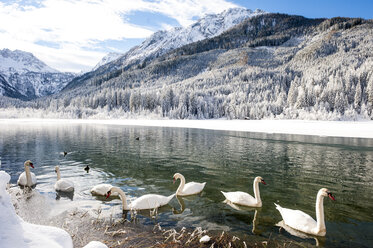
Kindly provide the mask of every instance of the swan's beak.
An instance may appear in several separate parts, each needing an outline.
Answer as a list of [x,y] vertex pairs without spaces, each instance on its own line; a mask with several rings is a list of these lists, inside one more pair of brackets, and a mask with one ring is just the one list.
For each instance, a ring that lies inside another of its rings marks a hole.
[[333,196],[331,192],[329,192],[327,193],[329,198],[334,201],[335,201],[335,197]]
[[57,170],[55,170],[55,173],[57,173]]
[[175,184],[176,179],[174,177],[173,180],[173,184]]
[[30,163],[30,165],[33,169],[34,168],[33,163]]
[[106,194],[106,199],[110,197],[111,193],[111,191],[108,191]]
[[262,178],[261,183],[264,183],[262,184],[266,185],[266,183]]

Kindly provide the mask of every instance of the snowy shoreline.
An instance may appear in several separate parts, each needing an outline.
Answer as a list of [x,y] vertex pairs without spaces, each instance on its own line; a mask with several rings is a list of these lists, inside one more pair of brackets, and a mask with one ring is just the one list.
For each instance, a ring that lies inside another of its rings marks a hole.
[[163,120],[141,119],[112,119],[108,120],[88,119],[0,119],[0,125],[9,124],[41,124],[45,125],[68,124],[101,124],[112,125],[135,126],[169,127],[186,128],[191,128],[216,130],[268,133],[285,134],[308,135],[318,136],[339,137],[364,138],[373,138],[373,121],[347,122],[349,121],[318,121],[296,120],[215,120]]

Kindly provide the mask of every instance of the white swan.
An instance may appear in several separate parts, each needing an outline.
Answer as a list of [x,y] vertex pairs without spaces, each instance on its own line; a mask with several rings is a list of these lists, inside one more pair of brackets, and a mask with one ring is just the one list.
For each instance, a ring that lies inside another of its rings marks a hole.
[[33,163],[29,160],[28,160],[24,162],[24,167],[25,171],[20,175],[17,181],[17,184],[21,186],[28,186],[30,187],[36,184],[38,182],[34,173],[30,172],[30,167],[34,168]]
[[[95,186],[94,186],[90,191],[92,195],[101,196],[106,196],[107,192],[113,187],[111,184],[100,184]],[[117,196],[120,195],[116,192],[112,192],[111,196]]]
[[74,185],[72,181],[66,179],[62,179],[61,176],[59,166],[55,166],[55,171],[57,174],[57,181],[54,186],[55,190],[58,191],[66,192],[70,192],[74,191]]
[[321,188],[318,192],[316,199],[316,216],[317,222],[311,217],[307,214],[299,210],[295,210],[284,208],[275,203],[276,207],[279,211],[283,219],[284,223],[294,229],[310,234],[318,236],[325,236],[326,232],[325,220],[324,219],[323,198],[327,196],[331,199],[335,200],[334,195],[325,188]]
[[262,206],[262,202],[260,197],[259,186],[258,187],[259,182],[263,183],[264,185],[266,184],[263,179],[263,178],[259,176],[255,178],[253,183],[254,193],[255,198],[253,197],[249,194],[245,192],[238,191],[234,192],[225,192],[221,191],[224,196],[225,196],[226,200],[235,204],[252,207],[260,207]]
[[128,205],[127,206],[126,197],[125,193],[119,188],[114,186],[106,193],[106,198],[110,197],[111,193],[116,192],[118,192],[121,198],[123,206],[123,210],[135,210],[154,209],[160,207],[164,205],[167,205],[170,201],[175,195],[176,194],[173,194],[169,196],[165,196],[154,194],[150,194],[144,195],[138,198],[132,202]]
[[182,174],[178,173],[175,173],[173,177],[174,183],[178,178],[181,181],[176,193],[177,196],[186,196],[200,193],[204,188],[206,183],[207,182],[202,183],[192,182],[185,184],[185,178]]

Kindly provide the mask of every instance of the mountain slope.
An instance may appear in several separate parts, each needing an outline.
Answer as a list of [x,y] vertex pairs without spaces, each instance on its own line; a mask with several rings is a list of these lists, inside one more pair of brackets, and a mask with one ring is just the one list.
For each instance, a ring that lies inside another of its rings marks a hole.
[[72,73],[62,73],[48,66],[43,62],[38,59],[32,54],[18,50],[12,51],[8,49],[0,50],[0,95],[17,98],[25,100],[35,99],[35,98],[48,95],[53,94],[59,91],[70,81],[76,76]]
[[87,73],[77,78],[69,84],[66,88],[73,88],[87,80],[100,76],[105,75],[116,70],[122,69],[125,70],[134,65],[143,64],[152,60],[172,50],[191,43],[216,36],[236,25],[248,18],[265,14],[266,12],[259,10],[252,11],[252,10],[240,8],[232,8],[234,9],[229,9],[219,14],[210,14],[199,20],[195,23],[185,28],[180,27],[174,28],[168,31],[159,31],[154,34],[143,42],[142,44],[131,49],[121,57],[103,65],[95,70]]
[[109,53],[103,57],[93,68],[92,71],[93,71],[104,65],[109,63],[117,59],[122,56],[123,56],[123,54],[117,53]]

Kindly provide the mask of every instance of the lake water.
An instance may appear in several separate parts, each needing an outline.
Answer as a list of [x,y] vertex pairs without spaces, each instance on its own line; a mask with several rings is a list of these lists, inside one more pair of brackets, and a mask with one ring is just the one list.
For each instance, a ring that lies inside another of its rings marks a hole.
[[[11,174],[11,183],[15,184],[19,175],[23,170],[23,162],[28,159],[32,160],[35,166],[32,170],[37,176],[38,182],[36,189],[47,201],[53,215],[73,208],[86,209],[102,207],[103,212],[121,219],[121,203],[119,199],[109,201],[91,196],[89,191],[92,186],[101,183],[109,183],[122,188],[131,200],[147,193],[169,195],[175,192],[179,181],[173,185],[172,175],[176,172],[183,174],[187,181],[208,182],[202,194],[180,199],[184,207],[174,198],[168,206],[159,209],[156,220],[139,216],[140,221],[146,225],[152,225],[156,222],[167,227],[199,227],[213,231],[226,231],[246,237],[252,235],[264,237],[292,239],[303,244],[315,244],[313,237],[306,239],[293,236],[275,225],[282,219],[273,202],[279,203],[283,207],[302,210],[315,218],[315,200],[318,189],[327,187],[336,196],[336,201],[325,199],[324,204],[327,232],[326,237],[318,240],[322,247],[373,247],[373,139],[337,138],[306,136],[265,134],[176,128],[143,127],[85,124],[58,124],[52,125],[40,123],[16,124],[7,125],[3,123],[0,127],[0,145],[1,169]],[[220,191],[245,191],[253,195],[252,183],[255,176],[262,176],[268,185],[260,185],[263,207],[257,210],[248,208],[235,209],[223,202],[224,198]],[[56,177],[54,170],[54,165],[60,165],[62,177],[75,181],[75,190],[73,199],[56,195],[53,187]],[[87,164],[92,169],[87,173],[83,170]],[[63,157],[63,151],[68,151],[67,157]]]

